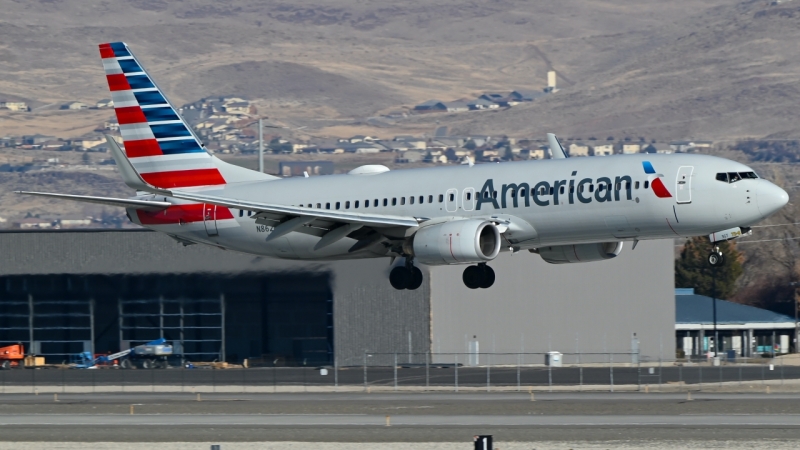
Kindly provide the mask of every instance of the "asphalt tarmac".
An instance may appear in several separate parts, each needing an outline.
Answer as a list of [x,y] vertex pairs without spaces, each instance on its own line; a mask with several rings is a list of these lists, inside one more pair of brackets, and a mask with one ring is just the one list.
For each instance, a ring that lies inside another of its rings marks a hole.
[[0,395],[0,441],[5,442],[276,442],[428,443],[469,442],[474,434],[492,434],[498,442],[564,442],[592,444],[625,441],[645,442],[657,449],[662,442],[681,442],[690,447],[699,441],[715,445],[726,441],[766,439],[800,443],[800,393],[754,394],[694,393],[690,400],[686,394],[622,393],[537,393],[532,399],[530,394],[504,393],[318,393],[311,394],[205,394],[200,396],[189,394],[66,394],[54,395],[10,394]]

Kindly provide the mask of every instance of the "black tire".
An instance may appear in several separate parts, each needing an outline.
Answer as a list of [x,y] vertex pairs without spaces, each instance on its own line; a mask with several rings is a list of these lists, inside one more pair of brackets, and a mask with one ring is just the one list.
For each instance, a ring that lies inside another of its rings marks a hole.
[[400,290],[406,289],[411,283],[413,277],[412,272],[403,266],[398,266],[393,269],[390,273],[390,283],[395,289]]
[[487,265],[481,265],[483,272],[483,279],[482,283],[480,287],[486,289],[491,287],[494,283],[496,278],[495,273],[493,269]]
[[411,268],[412,278],[410,282],[405,289],[411,290],[415,290],[419,288],[422,284],[423,280],[423,275],[420,269],[416,267]]
[[142,369],[152,369],[156,366],[157,362],[149,359],[146,359],[141,362]]
[[0,369],[5,370],[11,369],[10,368],[11,366],[10,361],[6,360],[3,360],[1,364],[0,362]]
[[708,255],[708,262],[710,266],[715,267],[721,266],[724,262],[724,258],[722,254],[715,252],[713,252]]
[[131,369],[133,365],[130,359],[123,359],[119,364],[119,368],[124,369]]
[[463,273],[462,279],[466,287],[472,289],[476,289],[481,287],[484,281],[484,271],[477,266],[468,266]]

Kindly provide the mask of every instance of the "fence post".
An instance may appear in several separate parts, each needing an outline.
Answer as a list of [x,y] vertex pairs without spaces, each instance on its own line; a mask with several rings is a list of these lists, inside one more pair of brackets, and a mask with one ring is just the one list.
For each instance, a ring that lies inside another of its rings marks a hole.
[[491,358],[492,354],[490,353],[487,358],[487,392],[490,392],[490,376]]
[[609,353],[610,373],[610,388],[611,392],[614,392],[613,371],[613,353]]
[[698,361],[698,369],[699,381],[699,385],[698,387],[701,392],[702,390],[702,361]]
[[458,392],[458,354],[455,354],[455,392]]
[[364,390],[367,391],[367,355],[366,351],[364,351],[363,358],[363,376]]
[[338,359],[335,355],[334,358],[334,374],[335,390],[339,391],[338,390]]
[[552,356],[549,352],[546,358],[546,359],[548,367],[548,392],[552,392]]
[[426,368],[425,366],[426,374],[426,390],[430,389],[429,388],[429,372],[431,355],[429,350],[427,353],[426,351]]
[[518,353],[517,376],[517,391],[520,392],[521,388],[521,372],[520,374],[521,366],[521,354]]
[[397,372],[397,365],[398,363],[397,358],[397,354],[395,351],[394,356],[393,376],[394,378],[394,391],[397,391],[398,387]]
[[640,355],[638,349],[637,349],[636,353],[632,352],[632,356],[635,354],[637,359],[637,384],[638,386],[636,390],[641,391],[641,366]]

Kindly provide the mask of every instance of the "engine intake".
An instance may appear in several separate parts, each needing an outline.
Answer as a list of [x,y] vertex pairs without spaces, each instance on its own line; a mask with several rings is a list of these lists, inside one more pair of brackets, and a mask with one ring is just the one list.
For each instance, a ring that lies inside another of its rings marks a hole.
[[611,242],[592,244],[564,245],[558,246],[552,246],[539,248],[538,252],[545,261],[552,264],[557,264],[589,262],[611,259],[619,255],[623,247],[623,242],[619,241],[617,242]]
[[481,220],[456,220],[419,229],[404,248],[406,252],[412,254],[418,262],[429,265],[438,265],[472,263],[480,263],[492,260],[499,254],[501,243],[500,232],[494,223]]

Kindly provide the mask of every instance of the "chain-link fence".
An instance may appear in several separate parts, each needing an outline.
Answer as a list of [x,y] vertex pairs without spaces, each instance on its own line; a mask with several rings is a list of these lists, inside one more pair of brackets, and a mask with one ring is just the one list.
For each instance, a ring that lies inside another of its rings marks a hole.
[[60,367],[0,370],[0,392],[75,392],[112,391],[255,392],[344,389],[369,391],[373,389],[390,390],[497,390],[514,391],[566,389],[575,390],[629,390],[658,389],[668,385],[700,390],[711,385],[733,385],[756,382],[773,384],[800,379],[800,366],[783,365],[780,359],[744,359],[667,362],[645,358],[636,353],[558,353],[365,353],[360,364],[353,364],[316,367],[253,367],[217,368],[225,365],[188,366],[174,366],[156,369],[124,369],[112,367],[99,367],[92,369]]

